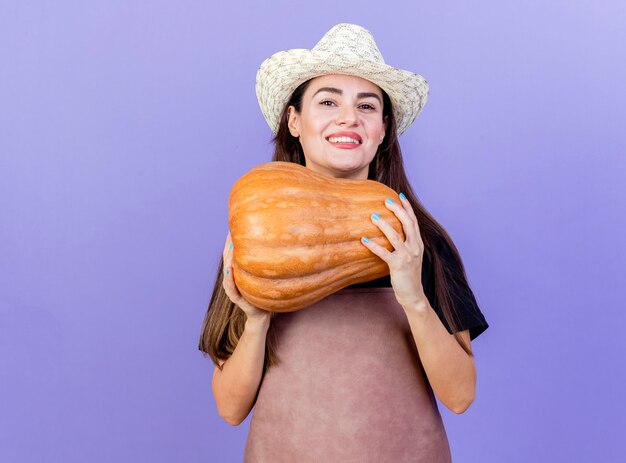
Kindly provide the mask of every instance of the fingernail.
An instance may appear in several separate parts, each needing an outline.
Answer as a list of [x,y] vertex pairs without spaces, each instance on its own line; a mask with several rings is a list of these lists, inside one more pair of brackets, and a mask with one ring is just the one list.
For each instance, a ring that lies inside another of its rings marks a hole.
[[362,240],[367,243],[370,241],[367,237],[362,237]]
[[225,272],[228,276],[229,273],[229,269],[227,268]]
[[387,198],[386,201],[386,202],[390,204],[394,204],[394,202],[391,198]]
[[380,216],[376,213],[373,213],[372,216],[375,220],[380,220]]
[[229,249],[232,249],[233,247],[232,241],[229,246]]
[[399,193],[399,197],[404,200],[406,200],[407,199],[405,195],[403,193]]

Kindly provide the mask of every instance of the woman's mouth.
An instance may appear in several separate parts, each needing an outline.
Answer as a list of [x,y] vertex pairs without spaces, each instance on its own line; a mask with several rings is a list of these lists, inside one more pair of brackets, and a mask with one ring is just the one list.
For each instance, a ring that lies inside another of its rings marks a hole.
[[337,148],[344,149],[353,149],[359,146],[361,143],[360,141],[354,138],[345,136],[335,137],[327,137],[327,141]]

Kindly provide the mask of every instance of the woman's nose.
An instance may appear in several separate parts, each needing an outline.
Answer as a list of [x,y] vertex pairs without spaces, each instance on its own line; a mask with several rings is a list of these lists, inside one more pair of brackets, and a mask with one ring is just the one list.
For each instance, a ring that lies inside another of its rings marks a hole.
[[342,124],[352,125],[357,122],[358,118],[355,108],[347,105],[344,105],[341,109],[338,115],[337,120],[337,124],[341,125]]

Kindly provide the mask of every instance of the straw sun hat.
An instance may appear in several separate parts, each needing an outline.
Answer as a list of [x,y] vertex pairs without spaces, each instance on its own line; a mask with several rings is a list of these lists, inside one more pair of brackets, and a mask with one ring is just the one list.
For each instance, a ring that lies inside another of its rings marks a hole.
[[274,134],[278,129],[280,116],[293,91],[302,83],[316,76],[331,74],[345,74],[361,77],[377,85],[389,95],[391,101],[396,121],[398,135],[404,132],[413,122],[425,105],[428,95],[428,83],[421,75],[408,71],[398,69],[386,64],[370,32],[359,25],[341,23],[332,27],[312,49],[293,49],[275,53],[263,62],[257,72],[256,79],[256,94],[263,114]]

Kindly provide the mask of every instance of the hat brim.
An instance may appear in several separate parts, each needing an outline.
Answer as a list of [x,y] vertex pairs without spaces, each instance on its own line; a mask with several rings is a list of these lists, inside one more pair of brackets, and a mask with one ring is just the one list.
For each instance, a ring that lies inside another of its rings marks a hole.
[[281,114],[293,91],[302,83],[314,77],[330,74],[343,74],[361,77],[374,83],[387,93],[390,99],[394,113],[398,135],[404,132],[413,122],[425,106],[428,96],[428,84],[425,78],[412,72],[398,69],[383,63],[377,63],[369,60],[341,57],[335,54],[305,49],[293,49],[276,53],[268,58],[261,64],[256,76],[256,94],[263,114],[273,132],[277,132]]

